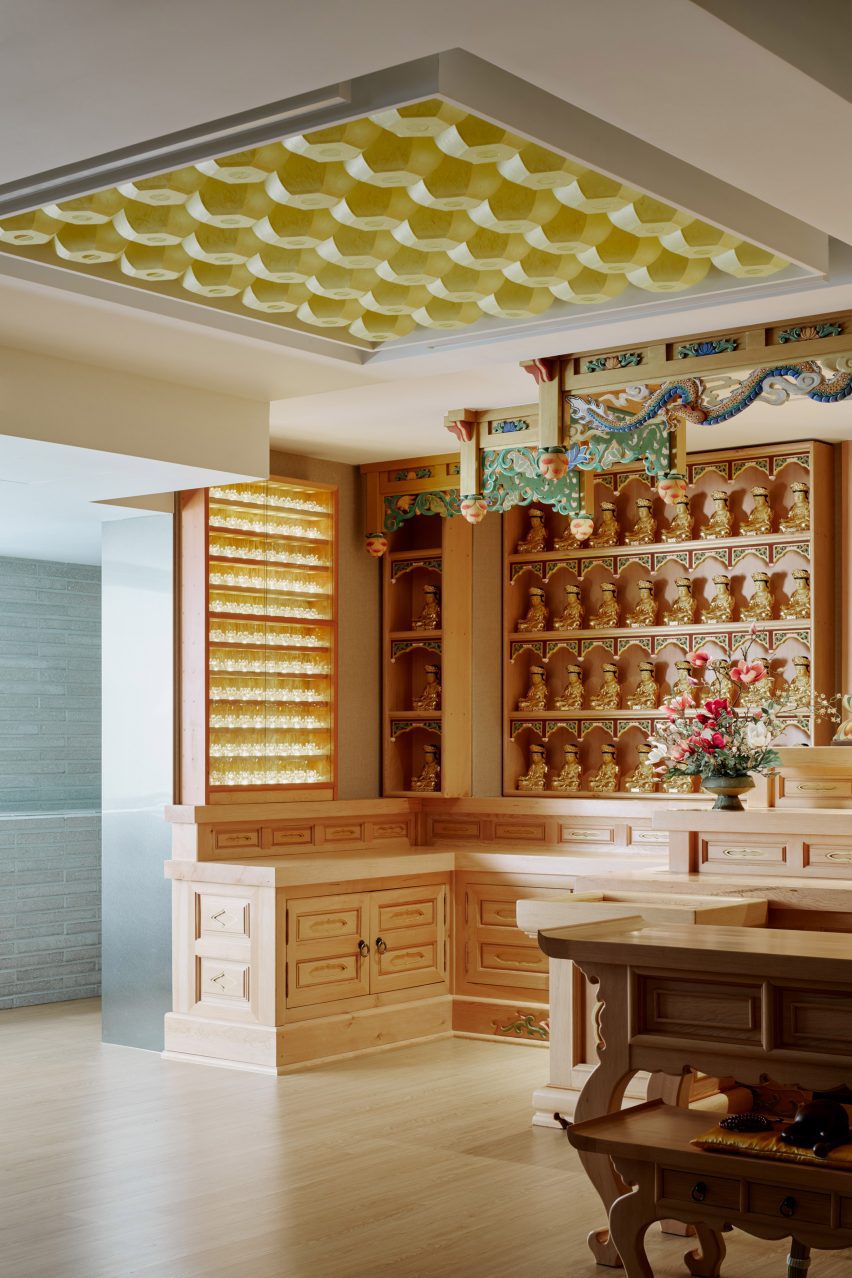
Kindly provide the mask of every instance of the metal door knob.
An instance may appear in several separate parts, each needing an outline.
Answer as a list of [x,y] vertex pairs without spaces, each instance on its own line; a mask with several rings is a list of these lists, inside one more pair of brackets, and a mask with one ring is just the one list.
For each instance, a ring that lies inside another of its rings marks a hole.
[[365,940],[360,939],[358,943],[358,948],[359,952],[362,957],[366,957],[369,953],[369,946]]
[[699,1181],[692,1187],[691,1196],[695,1202],[702,1203],[706,1200],[707,1194],[707,1187],[706,1183]]
[[376,939],[375,943],[377,951],[381,954],[385,953],[387,950],[387,943],[379,935]]

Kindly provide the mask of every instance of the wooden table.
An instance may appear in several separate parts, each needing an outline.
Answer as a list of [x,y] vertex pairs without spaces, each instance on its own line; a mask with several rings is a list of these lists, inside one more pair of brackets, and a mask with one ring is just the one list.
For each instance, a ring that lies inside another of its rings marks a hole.
[[[637,927],[627,924],[621,933],[609,925],[540,932],[539,945],[550,958],[571,960],[598,989],[600,1001],[599,1064],[588,1079],[574,1112],[578,1123],[619,1110],[629,1080],[639,1069],[671,1076],[675,1084],[691,1068],[751,1084],[766,1078],[778,1083],[820,1090],[852,1083],[852,938],[838,934],[711,926]],[[581,1151],[582,1161],[608,1212],[627,1186],[606,1155],[593,1151]],[[592,1231],[588,1241],[598,1263],[617,1267],[621,1260],[607,1228]]]
[[808,1247],[839,1250],[852,1246],[852,1173],[842,1170],[704,1151],[690,1144],[713,1124],[707,1115],[654,1102],[586,1122],[569,1129],[571,1144],[586,1154],[609,1158],[627,1186],[635,1187],[616,1200],[610,1211],[610,1227],[628,1278],[654,1278],[644,1250],[644,1235],[651,1222],[671,1216],[694,1225],[700,1247],[684,1257],[689,1272],[699,1278],[718,1278],[726,1249],[721,1230],[727,1223],[757,1236],[773,1239],[791,1237],[796,1241],[788,1265],[789,1278],[801,1278],[808,1265]]

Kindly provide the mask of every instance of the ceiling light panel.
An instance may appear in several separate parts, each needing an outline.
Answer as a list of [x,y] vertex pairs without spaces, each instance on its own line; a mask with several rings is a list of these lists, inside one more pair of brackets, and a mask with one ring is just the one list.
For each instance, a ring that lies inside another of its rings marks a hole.
[[713,276],[750,280],[775,274],[788,266],[780,257],[443,101],[432,99],[97,192],[0,220],[0,251],[135,287],[362,344],[389,343],[416,330],[460,330],[487,317],[516,322],[539,317],[558,301],[590,306],[616,298],[631,285],[651,294],[684,292]]

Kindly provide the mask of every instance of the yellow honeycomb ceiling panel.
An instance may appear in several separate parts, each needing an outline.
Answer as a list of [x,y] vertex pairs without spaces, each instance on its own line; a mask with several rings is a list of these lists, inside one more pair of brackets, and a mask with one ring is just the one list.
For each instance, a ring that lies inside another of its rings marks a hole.
[[485,319],[517,322],[540,316],[555,304],[597,305],[615,298],[630,286],[650,292],[683,292],[712,276],[745,280],[773,275],[789,265],[776,255],[608,176],[439,99],[429,99],[94,192],[0,220],[0,252],[266,321],[360,343],[388,343],[421,329],[453,332]]

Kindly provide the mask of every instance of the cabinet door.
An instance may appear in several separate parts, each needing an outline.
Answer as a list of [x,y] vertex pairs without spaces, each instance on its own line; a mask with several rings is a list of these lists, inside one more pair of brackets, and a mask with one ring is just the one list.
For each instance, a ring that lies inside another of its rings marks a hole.
[[464,959],[466,981],[477,984],[546,992],[548,984],[548,961],[535,940],[517,928],[515,907],[517,900],[528,897],[564,899],[564,890],[517,886],[473,883],[465,887],[464,914],[465,930]]
[[368,893],[354,893],[291,900],[287,906],[287,1006],[298,1007],[368,994],[370,977],[369,954],[362,956],[359,947],[360,940],[370,945],[371,921]]
[[372,949],[372,969],[371,992],[376,993],[425,985],[445,981],[447,968],[446,941],[447,887],[441,883],[423,886],[379,891],[371,895],[372,924],[370,938]]

